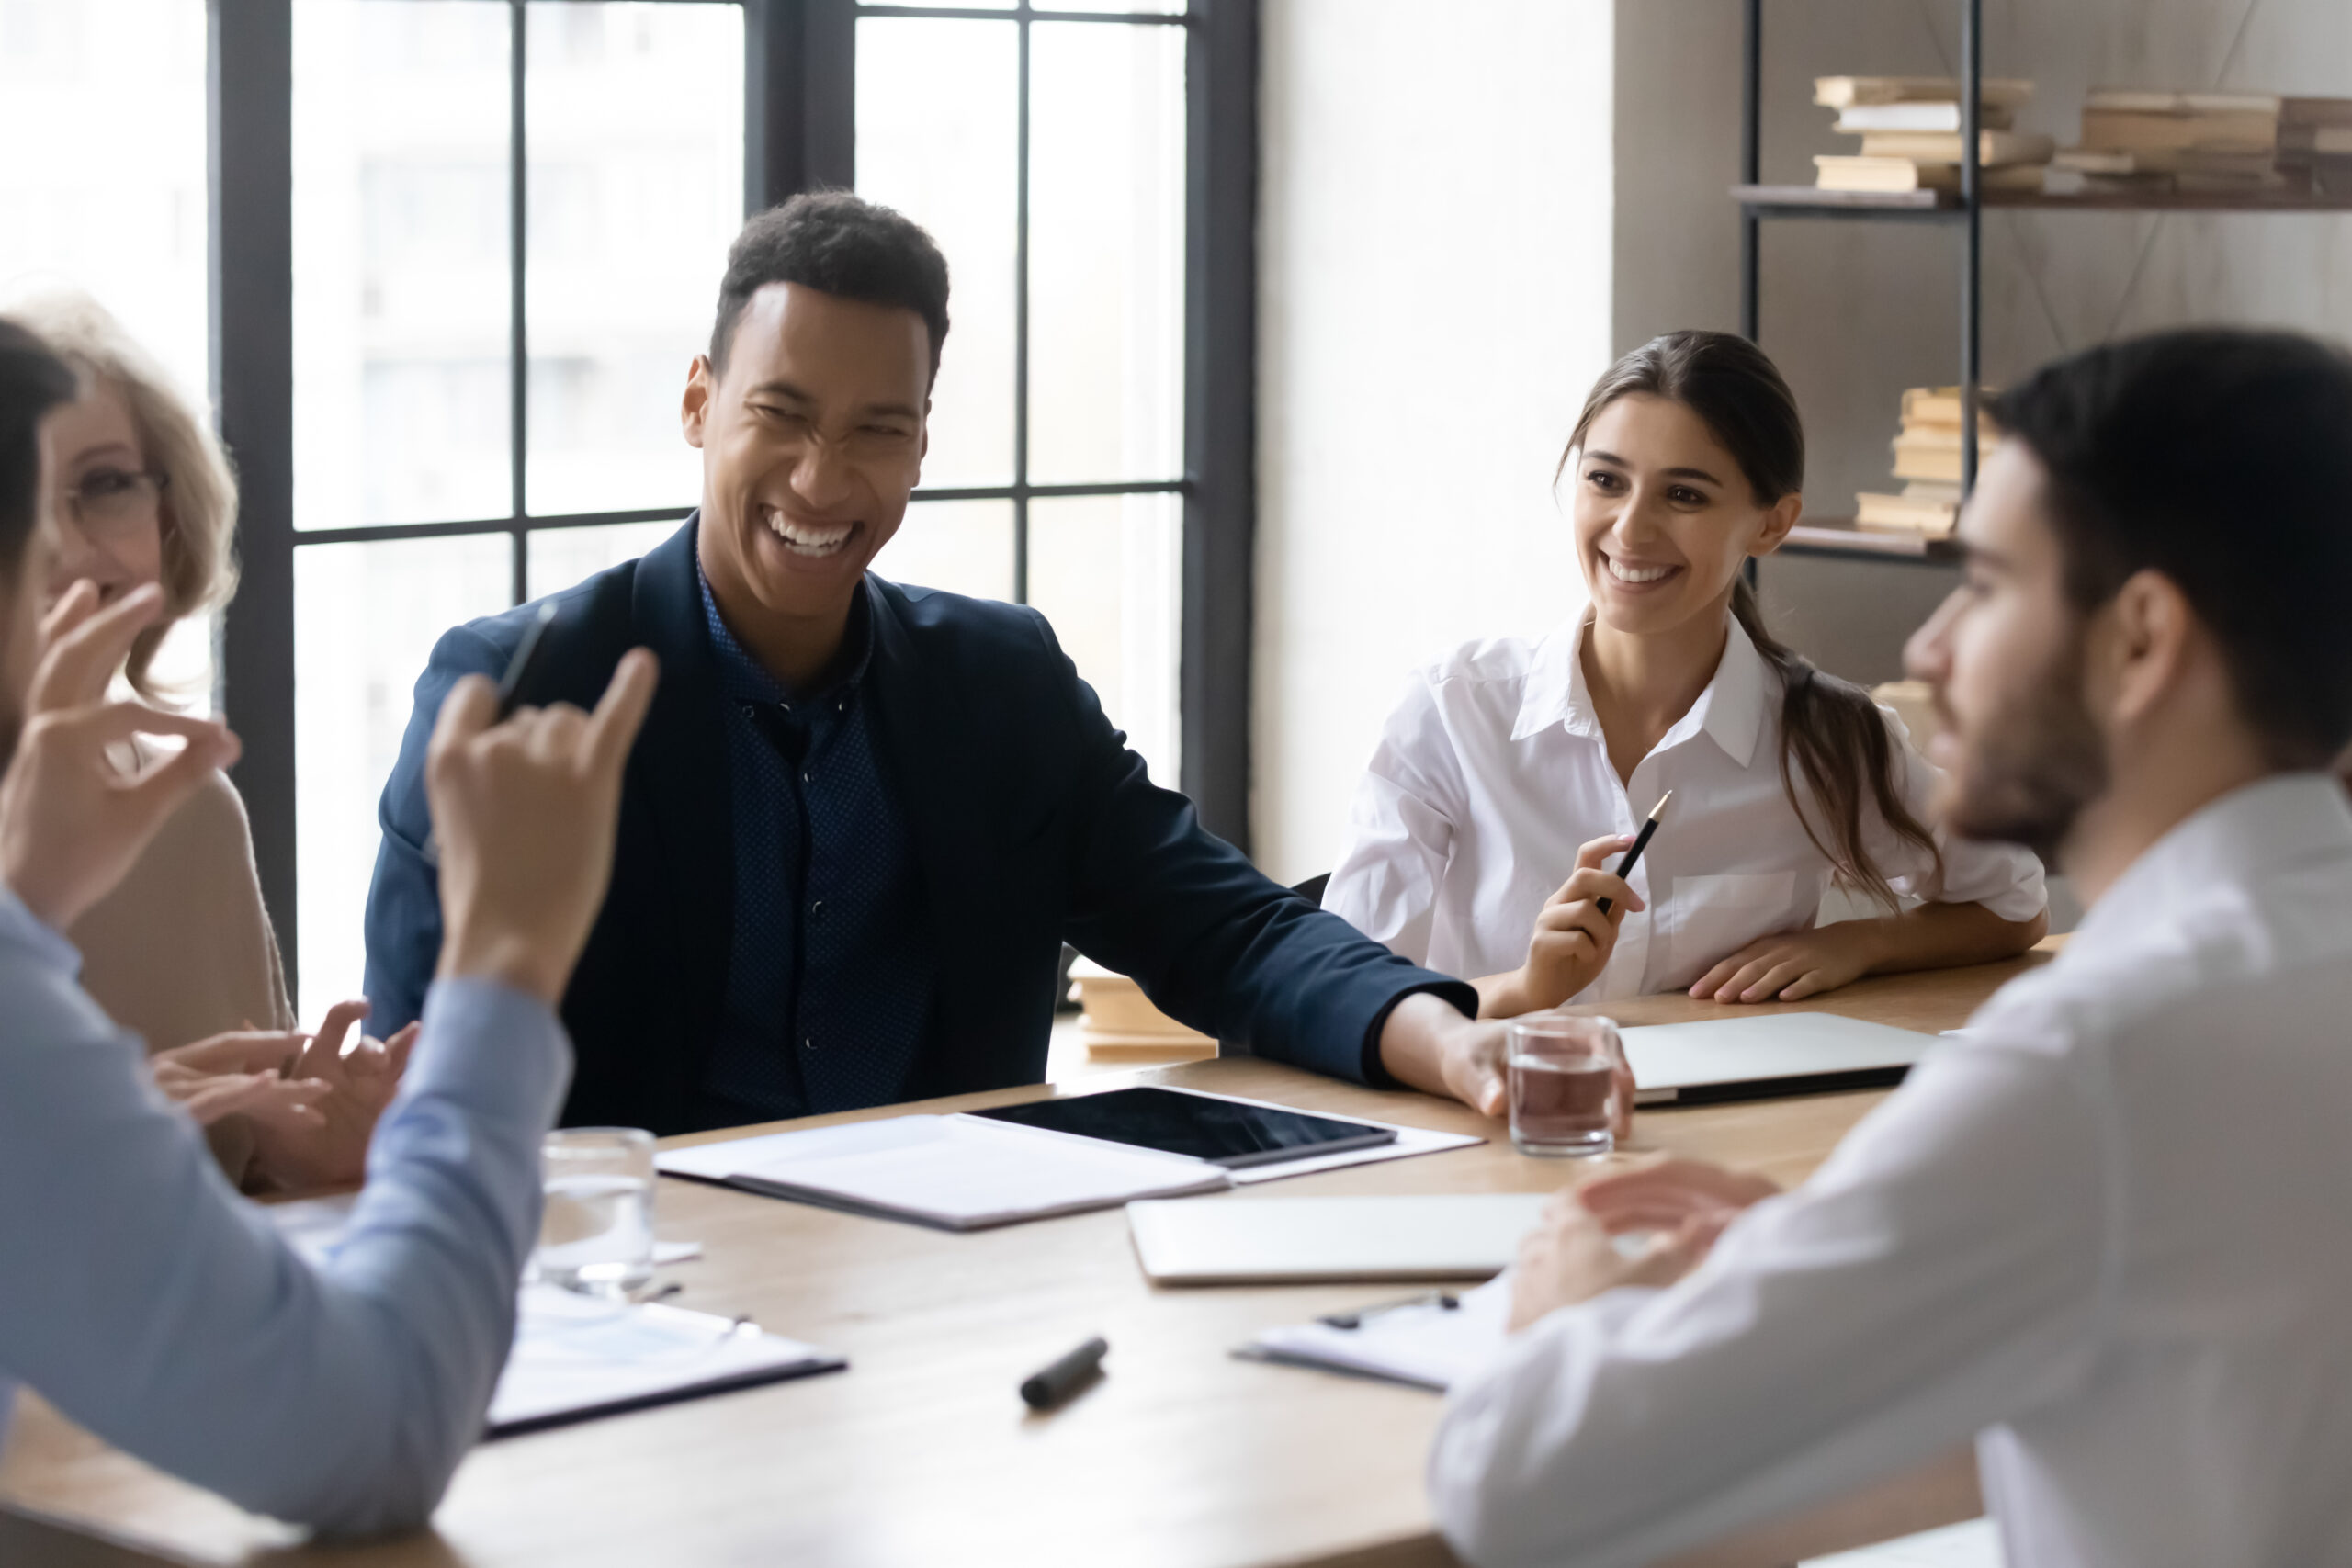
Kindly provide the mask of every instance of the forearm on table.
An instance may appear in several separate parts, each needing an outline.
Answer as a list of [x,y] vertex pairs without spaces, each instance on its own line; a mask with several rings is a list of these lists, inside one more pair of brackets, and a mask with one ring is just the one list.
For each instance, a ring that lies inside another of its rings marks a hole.
[[2000,961],[2027,951],[2047,932],[2047,910],[2021,921],[2008,921],[1980,903],[1929,903],[1893,915],[1839,923],[1854,927],[1853,939],[1862,943],[1869,961],[1864,974],[1883,974]]
[[1524,971],[1514,969],[1475,979],[1469,982],[1478,994],[1479,1003],[1477,1016],[1482,1019],[1510,1019],[1536,1009],[1526,994]]

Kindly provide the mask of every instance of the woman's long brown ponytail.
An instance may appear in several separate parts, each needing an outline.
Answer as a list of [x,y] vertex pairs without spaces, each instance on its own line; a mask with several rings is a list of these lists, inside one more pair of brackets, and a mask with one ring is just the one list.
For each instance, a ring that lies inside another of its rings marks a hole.
[[[1751,586],[1743,574],[1734,587],[1730,611],[1783,685],[1779,765],[1785,791],[1809,839],[1831,863],[1838,881],[1892,909],[1899,903],[1888,879],[1864,847],[1863,793],[1896,837],[1923,850],[1932,859],[1930,887],[1940,883],[1944,866],[1933,836],[1906,807],[1884,718],[1865,690],[1824,671],[1769,633]],[[1801,489],[1804,458],[1802,424],[1792,395],[1773,363],[1747,340],[1727,333],[1687,331],[1662,335],[1623,357],[1603,375],[1589,394],[1562,457],[1563,470],[1601,411],[1623,396],[1639,393],[1668,399],[1693,410],[1737,462],[1759,502],[1768,506]]]

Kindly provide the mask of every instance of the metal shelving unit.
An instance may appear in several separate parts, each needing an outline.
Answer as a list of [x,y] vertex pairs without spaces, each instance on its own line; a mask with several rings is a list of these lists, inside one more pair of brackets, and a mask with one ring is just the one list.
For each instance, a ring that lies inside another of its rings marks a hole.
[[[1958,354],[1962,405],[1962,490],[1972,490],[1977,471],[1976,403],[1981,377],[1982,215],[1989,209],[2094,211],[2195,211],[2340,213],[2352,211],[2352,199],[2297,191],[2253,193],[2186,192],[2146,195],[1980,190],[1978,117],[1982,68],[1982,0],[1960,0],[1962,159],[1958,190],[1887,193],[1826,191],[1811,186],[1770,186],[1760,183],[1762,0],[1744,0],[1741,181],[1730,189],[1741,210],[1741,332],[1752,341],[1760,341],[1759,243],[1762,223],[1770,220],[1935,223],[1957,226],[1962,234]],[[1808,518],[1793,530],[1784,550],[1799,554],[1904,562],[1942,562],[1956,558],[1956,549],[1947,541],[1911,535],[1862,533],[1848,518]]]

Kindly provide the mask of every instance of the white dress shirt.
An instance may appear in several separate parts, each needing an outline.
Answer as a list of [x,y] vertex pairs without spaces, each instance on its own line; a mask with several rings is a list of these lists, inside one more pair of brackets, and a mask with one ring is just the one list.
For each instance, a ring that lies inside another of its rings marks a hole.
[[[1585,621],[1579,617],[1538,640],[1501,639],[1471,644],[1413,675],[1352,801],[1346,843],[1323,904],[1413,963],[1473,978],[1516,969],[1524,962],[1537,915],[1573,871],[1583,842],[1612,834],[1631,835],[1669,787],[1676,798],[1629,882],[1649,908],[1624,918],[1608,965],[1574,1000],[1590,1003],[1689,987],[1722,959],[1765,935],[1813,927],[1833,870],[1792,808],[1780,772],[1781,682],[1735,620],[1715,675],[1689,711],[1622,783],[1609,759],[1578,653]],[[1929,857],[1889,830],[1864,795],[1865,846],[1899,893],[1983,904],[2007,920],[2028,919],[2045,908],[2041,866],[2028,851],[1939,840],[1946,870],[1940,891],[1926,886]],[[1922,821],[1938,773],[1912,747],[1899,717],[1884,708],[1904,797]]]
[[0,1438],[18,1379],[110,1443],[258,1511],[345,1533],[419,1524],[474,1441],[512,1340],[517,1277],[537,1234],[541,1189],[537,1151],[571,1075],[571,1048],[553,1013],[536,998],[490,981],[436,982],[401,1089],[373,1136],[367,1185],[331,1261],[314,1269],[288,1248],[262,1213],[231,1190],[197,1128],[153,1089],[141,1042],[116,1027],[75,984],[75,950],[0,886]]
[[2014,1567],[2244,1568],[2352,1562],[2352,811],[2333,781],[2312,773],[2278,776],[2208,805],[2143,854],[2101,899],[2055,963],[2010,983],[1849,1135],[1807,1184],[1739,1216],[1702,1267],[1671,1290],[1623,1289],[1543,1318],[1451,1400],[1430,1464],[1433,1501],[1448,1540],[1476,1564],[1638,1563],[1887,1477],[1975,1436],[1986,1495]]

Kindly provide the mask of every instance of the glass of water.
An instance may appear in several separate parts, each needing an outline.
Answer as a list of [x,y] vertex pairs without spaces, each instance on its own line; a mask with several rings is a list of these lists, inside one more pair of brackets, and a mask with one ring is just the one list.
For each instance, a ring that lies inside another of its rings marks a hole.
[[553,1131],[543,1141],[544,1210],[540,1239],[534,1260],[539,1279],[583,1293],[620,1298],[650,1282],[653,1270],[655,1185],[654,1140],[651,1133],[632,1128],[592,1127]]
[[1623,1051],[1615,1021],[1603,1018],[1537,1012],[1512,1021],[1508,1032],[1507,1057],[1510,1137],[1522,1154],[1552,1157],[1592,1157],[1612,1152],[1616,1087],[1614,1073]]

